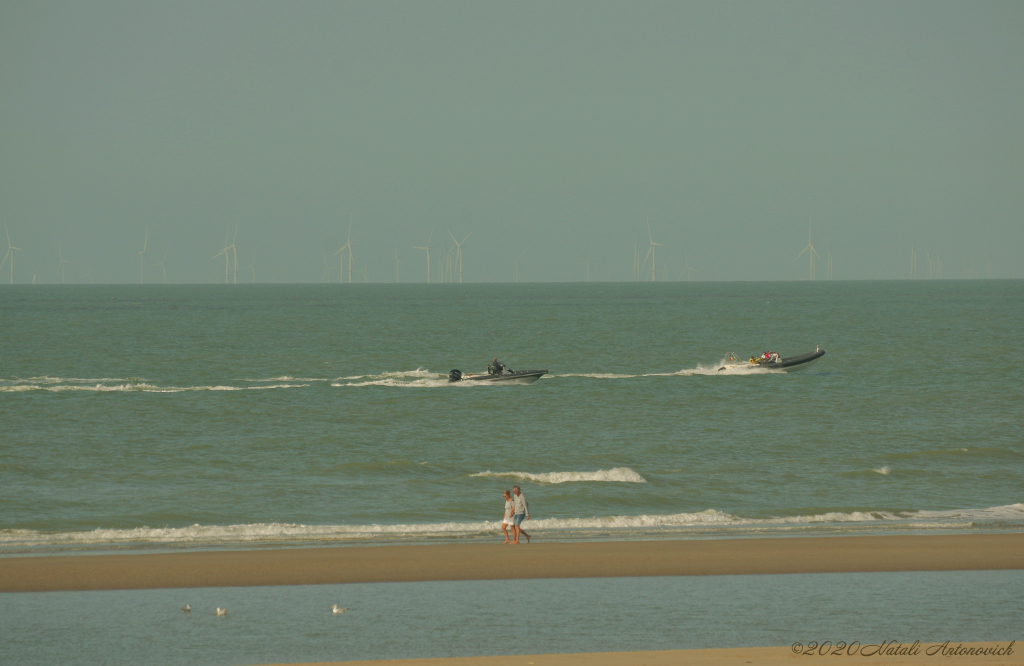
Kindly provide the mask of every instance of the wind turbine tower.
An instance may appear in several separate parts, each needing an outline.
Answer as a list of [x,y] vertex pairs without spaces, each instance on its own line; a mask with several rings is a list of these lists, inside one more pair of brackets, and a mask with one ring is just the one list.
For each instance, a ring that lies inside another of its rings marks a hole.
[[237,260],[237,247],[236,243],[237,239],[238,223],[236,221],[236,227],[231,246],[228,247],[232,251],[233,259],[233,283],[237,284],[238,263]]
[[432,230],[429,237],[426,246],[422,247],[418,247],[414,246],[413,249],[424,250],[426,253],[427,275],[427,282],[429,285],[431,281],[430,268],[430,260],[429,245],[432,238],[432,234],[436,226]]
[[[351,241],[351,221],[350,224],[347,239],[346,245],[344,246],[348,251],[348,283],[352,283],[352,249],[353,245]],[[339,276],[339,280],[342,278]]]
[[166,285],[166,271],[164,262],[166,258],[166,251],[161,262],[159,262],[151,265],[151,267],[155,267],[159,266],[162,270],[162,283]]
[[810,267],[809,278],[812,282],[814,280],[815,272],[814,268],[815,264],[815,257],[820,258],[815,249],[811,241],[811,223],[809,218],[808,245],[801,252],[796,259],[799,259],[804,253],[809,251]]
[[653,242],[653,238],[648,221],[647,226],[649,234],[650,248],[649,253],[651,260],[651,281],[656,281],[656,247],[663,244]]
[[228,253],[231,248],[227,243],[228,236],[229,230],[225,237],[225,245],[221,251],[216,254],[213,258],[215,259],[222,254],[225,256],[225,274],[224,283],[228,285],[229,266],[230,258]]
[[396,283],[400,282],[400,267],[401,263],[398,254],[398,249],[396,245],[395,254],[394,258],[396,262]]
[[[65,264],[71,264],[72,262],[68,260],[63,260],[62,252],[60,246],[58,246],[59,251],[60,261],[57,274],[61,276],[61,284],[65,283],[66,270],[65,269]],[[56,281],[56,275],[55,278]]]
[[460,285],[463,281],[461,250],[462,245],[466,242],[471,235],[472,232],[465,237],[461,242],[457,241],[448,229],[449,236],[450,235],[457,246],[456,261],[458,267],[459,281]]
[[690,272],[698,273],[697,269],[692,268],[688,264],[688,255],[684,250],[684,267],[683,272],[686,277],[686,281],[690,281]]
[[144,259],[146,250],[148,243],[148,226],[145,233],[144,241],[144,245],[142,249],[139,253],[140,263],[140,284],[143,284],[144,280]]
[[10,284],[13,284],[13,279],[14,251],[23,251],[23,250],[12,245],[10,241],[9,230],[5,222],[5,230],[7,238],[8,246],[7,252],[2,262],[0,262],[0,268],[2,268],[3,264],[10,260]]

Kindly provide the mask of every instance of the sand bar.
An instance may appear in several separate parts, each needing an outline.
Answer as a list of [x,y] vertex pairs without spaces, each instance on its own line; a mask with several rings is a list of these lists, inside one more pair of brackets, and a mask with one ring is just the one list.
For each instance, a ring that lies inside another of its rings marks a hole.
[[1024,569],[1024,533],[1002,534],[832,537],[567,543],[534,543],[529,545],[469,544],[345,547],[135,554],[11,557],[0,558],[0,592],[137,589],[429,581],[703,575]]
[[[917,647],[916,654],[867,654],[811,656],[794,654],[792,647],[768,647],[566,654],[529,655],[375,661],[331,662],[305,666],[688,666],[692,665],[721,666],[745,666],[752,663],[761,666],[788,666],[795,664],[852,663],[867,666],[887,666],[933,664],[953,664],[960,666],[983,664],[994,666],[1024,663],[1024,647],[1008,641],[1001,642],[949,643],[945,657],[937,647],[942,647],[941,643],[924,643]],[[981,656],[963,655],[963,650],[973,649],[977,651],[987,649],[991,654]],[[913,651],[913,644],[901,644],[908,652]],[[887,649],[895,653],[900,648],[890,645]],[[959,648],[962,654],[949,654]]]

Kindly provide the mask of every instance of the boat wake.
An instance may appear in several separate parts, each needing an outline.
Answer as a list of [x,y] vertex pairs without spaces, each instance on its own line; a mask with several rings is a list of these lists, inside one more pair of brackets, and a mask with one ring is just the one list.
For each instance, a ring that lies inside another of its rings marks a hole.
[[495,472],[487,471],[470,475],[474,477],[510,477],[545,484],[557,484],[569,482],[610,482],[647,483],[646,479],[631,469],[623,467],[591,472],[556,472],[536,474],[524,472]]
[[0,393],[16,393],[38,391],[59,393],[67,392],[116,393],[142,392],[147,393],[174,393],[204,391],[235,391],[303,388],[309,386],[309,383],[269,383],[276,380],[240,380],[245,381],[260,382],[256,385],[244,385],[238,386],[226,385],[164,386],[151,380],[137,378],[104,378],[92,379],[45,377],[35,377],[26,379],[0,379]]

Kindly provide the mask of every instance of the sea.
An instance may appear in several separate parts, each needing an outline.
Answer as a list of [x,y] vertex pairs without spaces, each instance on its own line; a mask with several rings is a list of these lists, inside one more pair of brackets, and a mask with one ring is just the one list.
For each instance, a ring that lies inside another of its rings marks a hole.
[[[1024,531],[1024,280],[875,281],[506,284],[0,285],[0,557],[9,556],[454,542],[499,542],[503,491],[519,484],[530,505],[529,531],[535,541],[628,540],[1005,532]],[[83,606],[146,607],[158,592],[0,594],[0,615],[44,629]],[[530,646],[496,640],[438,645],[427,632],[419,647],[356,650],[358,658],[531,653]],[[395,584],[408,593],[396,609],[420,599],[486,598],[460,589],[526,590],[530,583]],[[447,381],[450,369],[482,373],[495,356],[513,370],[547,369],[543,379],[528,385]],[[745,361],[768,350],[790,357],[819,349],[826,355],[799,372],[764,370]],[[587,646],[617,647],[581,631],[578,644],[545,643],[545,651],[587,651]],[[28,650],[29,643],[5,644],[27,663],[68,656]],[[669,641],[668,647],[748,644],[713,633],[704,642]],[[680,581],[655,586],[643,599],[678,599]],[[1022,575],[1003,572],[992,590],[1024,590]],[[188,595],[163,591],[176,622]],[[566,595],[582,599],[609,583],[583,582]],[[154,663],[185,663],[196,654],[163,651]],[[265,663],[239,653],[204,663]],[[971,630],[962,640],[998,639],[998,631]],[[657,611],[630,613],[631,623],[647,626]],[[328,589],[316,607],[346,595]],[[79,641],[69,639],[67,653],[83,658]],[[989,613],[976,595],[971,618]],[[561,610],[537,611],[536,617],[562,618]],[[265,588],[247,588],[252,607]],[[862,585],[847,577],[840,590]]]

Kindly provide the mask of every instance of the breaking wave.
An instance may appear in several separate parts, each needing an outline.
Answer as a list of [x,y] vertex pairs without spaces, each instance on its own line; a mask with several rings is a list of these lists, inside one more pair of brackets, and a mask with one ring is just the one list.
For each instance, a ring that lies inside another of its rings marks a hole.
[[536,474],[524,472],[495,472],[487,471],[470,475],[474,477],[510,477],[545,484],[557,484],[569,482],[608,482],[647,483],[646,479],[631,469],[623,467],[591,472],[555,472]]
[[[692,537],[766,536],[799,533],[849,534],[903,531],[949,531],[979,529],[1024,529],[1024,503],[987,508],[906,512],[872,511],[828,512],[819,514],[760,518],[738,516],[712,509],[698,512],[629,516],[539,518],[530,520],[530,531],[557,540],[606,538],[629,539]],[[307,545],[319,543],[392,541],[415,541],[425,539],[493,538],[500,527],[497,521],[473,521],[418,524],[316,525],[269,523],[152,528],[104,529],[51,533],[20,529],[0,529],[0,552],[46,549],[82,549],[116,547],[234,547],[250,545]]]

